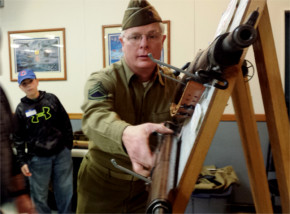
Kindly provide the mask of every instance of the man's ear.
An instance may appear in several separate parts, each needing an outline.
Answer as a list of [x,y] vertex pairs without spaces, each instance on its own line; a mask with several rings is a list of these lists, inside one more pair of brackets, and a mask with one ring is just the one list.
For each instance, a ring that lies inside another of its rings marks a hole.
[[123,37],[119,36],[119,40],[121,43],[123,47],[124,42]]
[[165,35],[163,35],[162,42],[163,45],[164,43],[164,42],[167,36]]

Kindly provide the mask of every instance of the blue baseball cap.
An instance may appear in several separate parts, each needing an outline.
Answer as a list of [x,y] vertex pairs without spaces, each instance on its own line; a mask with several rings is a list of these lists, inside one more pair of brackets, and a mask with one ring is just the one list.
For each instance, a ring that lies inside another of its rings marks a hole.
[[23,80],[28,79],[36,79],[36,76],[34,72],[30,69],[24,69],[26,70],[21,70],[18,74],[18,80],[19,86]]

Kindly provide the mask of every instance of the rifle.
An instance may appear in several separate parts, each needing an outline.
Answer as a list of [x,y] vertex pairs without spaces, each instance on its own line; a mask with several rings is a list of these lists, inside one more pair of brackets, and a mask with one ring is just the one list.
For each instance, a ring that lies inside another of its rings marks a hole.
[[[181,142],[180,137],[180,133],[184,121],[188,118],[192,116],[196,105],[200,100],[207,87],[214,87],[223,90],[229,86],[223,71],[227,68],[239,63],[244,50],[255,42],[257,37],[257,33],[254,27],[259,14],[256,9],[250,16],[247,22],[238,26],[230,33],[225,33],[217,37],[208,48],[197,53],[196,57],[191,63],[187,63],[182,69],[177,68],[155,59],[149,53],[148,55],[152,60],[158,64],[166,66],[173,69],[176,76],[183,72],[184,75],[180,81],[170,77],[171,80],[179,81],[170,110],[173,122],[167,122],[166,126],[174,130],[174,134],[159,134],[159,143],[155,152],[157,156],[155,166],[152,171],[152,180],[149,186],[150,193],[146,212],[155,214],[172,213],[172,203],[174,199],[174,192],[177,185],[177,177],[179,158],[179,150]],[[167,77],[165,74],[161,73],[163,76]]]

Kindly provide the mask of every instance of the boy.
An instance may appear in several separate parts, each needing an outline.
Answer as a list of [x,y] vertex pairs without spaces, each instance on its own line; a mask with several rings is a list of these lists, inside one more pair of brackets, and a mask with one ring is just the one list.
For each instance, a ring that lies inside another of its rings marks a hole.
[[73,140],[72,127],[68,116],[63,106],[55,95],[38,90],[38,80],[32,70],[27,69],[19,72],[18,79],[19,87],[26,95],[17,106],[15,114],[17,121],[17,127],[14,136],[15,146],[17,150],[17,157],[23,174],[29,178],[30,189],[31,197],[39,213],[50,213],[51,210],[47,203],[50,179],[53,187],[58,213],[69,213],[71,210],[71,200],[73,193],[73,168],[72,164],[71,151]]

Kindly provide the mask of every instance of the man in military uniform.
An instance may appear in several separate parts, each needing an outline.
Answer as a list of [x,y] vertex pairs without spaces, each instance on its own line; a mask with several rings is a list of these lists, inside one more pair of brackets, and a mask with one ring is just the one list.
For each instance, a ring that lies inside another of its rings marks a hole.
[[125,13],[122,24],[122,32],[120,38],[124,55],[121,60],[98,72],[92,73],[85,86],[85,100],[82,106],[83,113],[82,127],[83,131],[92,142],[89,146],[89,151],[82,161],[78,176],[78,196],[77,213],[145,213],[148,195],[145,182],[114,167],[110,159],[115,159],[118,164],[144,176],[149,176],[155,160],[154,152],[150,150],[149,137],[153,131],[161,133],[172,133],[172,131],[164,126],[163,122],[170,120],[170,106],[176,85],[175,81],[162,77],[160,72],[173,76],[168,68],[162,67],[151,61],[147,55],[151,52],[154,58],[159,59],[165,38],[162,20],[154,7],[144,0],[131,0]]

